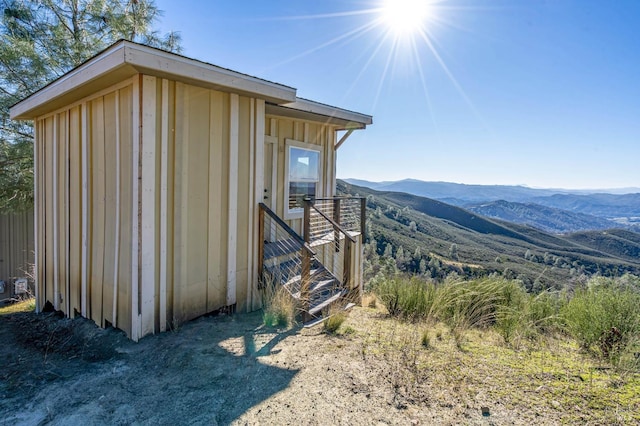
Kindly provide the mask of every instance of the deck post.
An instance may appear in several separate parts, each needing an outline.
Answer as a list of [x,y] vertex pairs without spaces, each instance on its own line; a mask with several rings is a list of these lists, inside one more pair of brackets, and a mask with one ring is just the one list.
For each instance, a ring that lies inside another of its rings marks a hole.
[[360,199],[361,206],[360,207],[360,231],[363,237],[363,242],[366,228],[366,197],[364,197]]
[[258,269],[258,282],[259,286],[264,285],[263,281],[264,253],[264,241],[265,243],[264,234],[264,223],[265,221],[263,208],[260,204],[259,208],[258,221]]
[[301,248],[302,252],[300,300],[303,306],[303,321],[307,321],[311,319],[309,314],[310,308],[310,286],[311,256],[307,248],[310,241],[310,218],[311,200],[308,198],[304,198],[303,236],[305,243]]
[[343,262],[343,287],[351,291],[351,256],[353,243],[345,237],[344,257]]
[[[339,198],[334,198],[333,203],[333,219],[339,226],[340,222],[340,213],[341,203]],[[338,229],[334,228],[335,251],[337,254],[340,250],[340,237],[339,239],[340,234]]]

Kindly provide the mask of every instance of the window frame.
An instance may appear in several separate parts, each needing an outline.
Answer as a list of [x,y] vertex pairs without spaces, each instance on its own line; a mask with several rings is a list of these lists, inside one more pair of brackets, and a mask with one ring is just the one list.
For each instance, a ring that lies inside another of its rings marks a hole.
[[318,154],[318,171],[316,185],[315,197],[321,197],[323,193],[323,148],[321,145],[311,144],[291,139],[285,139],[285,159],[284,192],[284,215],[285,219],[298,219],[303,217],[304,209],[300,207],[300,208],[289,209],[290,179],[290,156],[291,148],[297,148],[312,151]]

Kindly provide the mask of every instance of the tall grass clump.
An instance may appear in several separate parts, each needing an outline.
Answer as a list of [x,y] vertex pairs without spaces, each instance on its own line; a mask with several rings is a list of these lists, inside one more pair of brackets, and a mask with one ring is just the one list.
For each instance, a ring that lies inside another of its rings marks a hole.
[[270,327],[290,327],[294,323],[296,311],[296,304],[293,298],[284,287],[269,283],[266,283],[262,289],[263,323]]
[[546,333],[561,329],[560,311],[565,299],[560,294],[552,292],[544,292],[537,295],[529,294],[521,287],[509,297],[500,303],[496,316],[495,327],[507,343],[512,343],[518,339],[535,339]]
[[326,318],[323,322],[323,327],[325,331],[330,334],[336,334],[338,330],[347,318],[346,312],[338,306],[333,305],[326,314]]
[[569,333],[580,343],[583,348],[594,352],[616,364],[625,359],[633,360],[636,352],[640,351],[640,288],[637,283],[627,278],[619,279],[596,277],[587,282],[586,286],[577,289],[562,311],[563,320]]
[[376,283],[374,290],[375,293],[386,308],[390,315],[409,320],[422,320],[430,318],[433,313],[434,302],[436,297],[436,290],[433,283],[423,281],[415,277],[409,278],[397,276],[392,278],[383,279]]
[[556,294],[546,293],[536,296],[528,294],[520,282],[495,275],[473,280],[448,279],[437,285],[414,278],[395,277],[377,282],[374,291],[392,316],[404,319],[417,320],[440,321],[455,330],[493,327],[502,335],[506,342],[510,342],[516,337],[531,337],[557,326],[561,299]]
[[438,290],[442,293],[439,298],[440,304],[438,311],[439,319],[452,327],[465,328],[473,327],[480,328],[496,325],[499,321],[506,328],[512,328],[517,315],[507,315],[507,313],[519,313],[526,297],[526,293],[519,283],[513,280],[508,280],[498,276],[492,276],[485,278],[466,281],[447,282]]

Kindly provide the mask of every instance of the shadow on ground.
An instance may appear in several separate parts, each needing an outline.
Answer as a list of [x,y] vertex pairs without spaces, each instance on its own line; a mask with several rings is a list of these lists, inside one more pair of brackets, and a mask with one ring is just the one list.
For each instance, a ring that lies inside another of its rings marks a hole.
[[261,360],[278,351],[277,343],[296,333],[297,329],[282,332],[262,327],[260,313],[230,316],[204,317],[185,324],[178,330],[144,338],[138,343],[133,343],[117,330],[101,330],[85,319],[67,319],[51,314],[18,314],[0,316],[0,357],[6,364],[0,367],[0,424],[228,424],[252,407],[288,387],[298,370],[269,365]]

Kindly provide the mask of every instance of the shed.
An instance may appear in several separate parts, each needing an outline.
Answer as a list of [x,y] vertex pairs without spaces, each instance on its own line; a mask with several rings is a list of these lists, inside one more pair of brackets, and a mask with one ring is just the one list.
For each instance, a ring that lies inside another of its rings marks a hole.
[[68,316],[83,315],[101,326],[122,328],[133,341],[218,309],[252,311],[261,307],[260,288],[266,285],[282,285],[302,301],[307,317],[317,316],[330,302],[357,294],[362,285],[362,233],[364,226],[364,201],[351,198],[335,198],[336,151],[351,132],[373,123],[370,116],[299,98],[293,88],[136,43],[120,41],[10,108],[11,119],[35,121],[35,249],[37,310],[48,302]]

